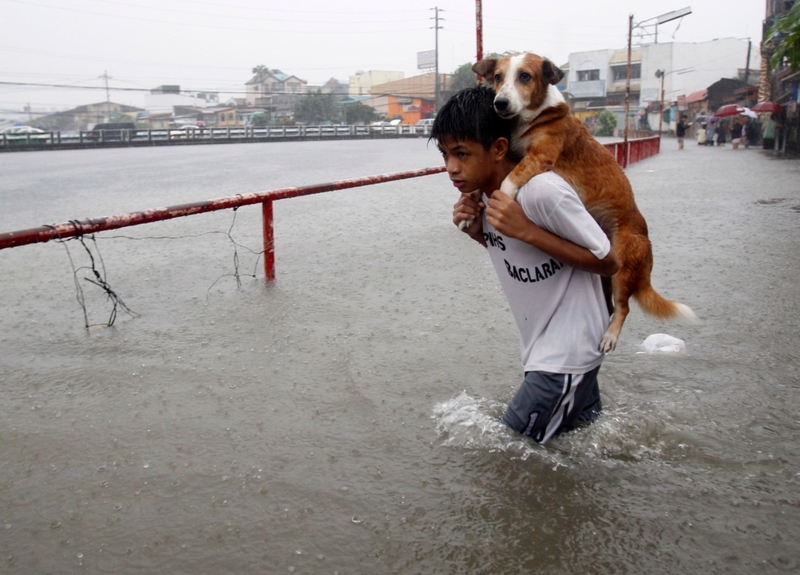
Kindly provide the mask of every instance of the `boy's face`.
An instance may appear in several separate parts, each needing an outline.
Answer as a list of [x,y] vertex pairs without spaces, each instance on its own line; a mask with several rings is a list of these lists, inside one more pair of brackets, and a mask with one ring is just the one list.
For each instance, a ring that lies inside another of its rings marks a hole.
[[495,157],[491,150],[486,150],[480,143],[469,140],[457,140],[451,137],[445,137],[438,142],[438,147],[442,154],[447,172],[454,186],[462,193],[469,193],[478,190],[488,194],[494,191]]

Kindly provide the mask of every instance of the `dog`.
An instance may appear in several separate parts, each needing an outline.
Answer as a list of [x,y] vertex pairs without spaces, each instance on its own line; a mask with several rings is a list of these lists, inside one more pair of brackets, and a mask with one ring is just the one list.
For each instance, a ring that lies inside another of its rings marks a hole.
[[487,80],[495,90],[494,109],[501,117],[515,120],[509,152],[522,159],[499,188],[513,199],[521,186],[538,174],[552,170],[561,176],[576,190],[584,205],[609,238],[620,261],[620,269],[611,279],[613,308],[610,324],[600,343],[600,350],[606,353],[615,349],[624,322],[630,310],[628,301],[632,295],[646,313],[664,319],[683,318],[695,321],[697,317],[689,306],[663,298],[652,287],[650,281],[653,259],[646,221],[637,208],[630,183],[613,155],[592,136],[581,122],[572,115],[556,85],[563,77],[563,72],[550,61],[530,52],[496,59],[484,59],[472,66],[473,71]]

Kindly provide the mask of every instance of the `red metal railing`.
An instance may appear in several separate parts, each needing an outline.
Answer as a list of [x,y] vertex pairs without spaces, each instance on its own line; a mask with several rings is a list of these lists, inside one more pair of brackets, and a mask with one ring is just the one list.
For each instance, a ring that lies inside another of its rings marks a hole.
[[73,221],[12,232],[0,233],[0,249],[8,248],[89,234],[102,231],[137,225],[258,203],[262,203],[265,277],[272,281],[275,277],[273,217],[273,201],[277,200],[381,183],[441,173],[445,171],[444,166],[416,170],[380,175],[301,187],[286,188],[240,195],[112,216]]
[[[273,224],[273,202],[277,200],[436,174],[445,172],[444,166],[345,180],[329,183],[264,191],[124,214],[83,220],[73,220],[69,222],[10,232],[0,233],[0,250],[35,243],[40,243],[104,231],[181,217],[260,203],[262,207],[264,259],[265,277],[269,280],[275,279],[274,235]],[[622,166],[653,156],[659,152],[660,139],[656,136],[625,142],[605,144]]]
[[644,138],[628,140],[626,145],[624,141],[604,144],[604,147],[610,151],[615,157],[618,163],[624,168],[630,163],[634,163],[653,156],[659,153],[661,140],[659,136],[653,136]]

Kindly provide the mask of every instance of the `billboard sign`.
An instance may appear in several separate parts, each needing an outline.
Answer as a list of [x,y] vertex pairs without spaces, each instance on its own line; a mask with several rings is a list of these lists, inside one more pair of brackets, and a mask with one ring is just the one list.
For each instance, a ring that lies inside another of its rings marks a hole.
[[427,51],[417,52],[417,63],[418,69],[431,69],[436,67],[436,50],[431,50]]

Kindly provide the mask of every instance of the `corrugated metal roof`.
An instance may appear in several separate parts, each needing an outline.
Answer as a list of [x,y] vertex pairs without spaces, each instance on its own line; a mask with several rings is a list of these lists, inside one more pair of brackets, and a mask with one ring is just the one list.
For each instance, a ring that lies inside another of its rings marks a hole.
[[703,90],[697,91],[689,94],[686,98],[687,104],[699,101],[705,100],[708,95],[707,88]]
[[[616,65],[624,63],[627,63],[627,50],[615,52],[609,62],[609,65]],[[642,53],[641,49],[631,49],[631,62],[640,63]]]

